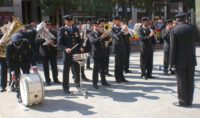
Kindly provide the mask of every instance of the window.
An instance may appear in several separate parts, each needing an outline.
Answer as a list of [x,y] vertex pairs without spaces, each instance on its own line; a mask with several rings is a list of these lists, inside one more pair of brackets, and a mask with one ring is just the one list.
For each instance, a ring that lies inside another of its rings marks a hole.
[[0,6],[12,6],[13,4],[13,0],[0,0]]

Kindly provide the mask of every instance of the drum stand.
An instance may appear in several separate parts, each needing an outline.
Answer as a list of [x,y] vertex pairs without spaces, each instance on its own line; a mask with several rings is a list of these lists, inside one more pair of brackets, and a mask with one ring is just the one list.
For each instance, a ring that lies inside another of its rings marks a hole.
[[[80,73],[80,88],[76,88],[79,90],[71,95],[78,94],[80,94],[84,96],[86,100],[88,97],[88,90],[85,88],[83,88],[81,75]],[[79,63],[80,72],[81,74],[81,67],[84,63],[84,60],[79,60],[81,61],[75,61]]]

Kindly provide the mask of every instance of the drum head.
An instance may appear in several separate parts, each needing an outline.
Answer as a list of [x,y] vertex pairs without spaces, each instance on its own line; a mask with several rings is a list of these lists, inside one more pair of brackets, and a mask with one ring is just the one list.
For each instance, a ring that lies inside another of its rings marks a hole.
[[29,89],[28,91],[28,83],[25,76],[22,76],[20,79],[20,90],[22,101],[22,103],[26,106],[28,106],[29,101],[28,103],[29,98],[28,93]]

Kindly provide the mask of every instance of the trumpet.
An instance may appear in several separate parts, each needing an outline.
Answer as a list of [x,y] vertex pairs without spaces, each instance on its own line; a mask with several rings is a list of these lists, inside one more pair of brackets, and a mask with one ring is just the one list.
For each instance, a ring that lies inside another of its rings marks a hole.
[[113,26],[113,22],[110,22],[104,25],[104,31],[110,32],[111,31]]
[[123,33],[130,34],[131,37],[133,37],[135,31],[132,29],[128,28],[128,26],[126,25],[122,25],[122,30],[125,32]]

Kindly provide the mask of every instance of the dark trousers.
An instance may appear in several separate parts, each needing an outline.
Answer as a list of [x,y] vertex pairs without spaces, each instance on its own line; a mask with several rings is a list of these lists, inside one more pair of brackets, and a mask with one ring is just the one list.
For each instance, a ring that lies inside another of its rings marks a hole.
[[6,58],[0,58],[1,68],[1,88],[4,89],[6,88],[7,84],[7,69]]
[[126,51],[125,62],[124,71],[129,71],[129,67],[130,59],[130,49]]
[[164,52],[164,72],[168,72],[169,66],[169,52]]
[[140,60],[141,72],[141,76],[148,76],[148,77],[152,76],[153,62],[153,53],[141,53],[140,56]]
[[178,89],[177,87],[178,91],[178,98],[180,103],[192,104],[193,99],[194,87],[194,75],[195,67],[184,67],[182,68],[176,68],[176,74]]
[[94,58],[94,62],[93,73],[93,85],[97,85],[98,81],[98,73],[100,73],[101,79],[101,83],[105,83],[106,82],[105,73],[105,57],[101,57],[103,58]]
[[57,63],[56,56],[42,56],[42,60],[44,72],[44,74],[46,82],[50,82],[51,81],[49,73],[49,62],[50,62],[52,73],[54,82],[58,81],[58,77],[57,79],[58,75]]
[[[86,78],[85,73],[84,65],[81,65],[80,75],[82,79],[85,78]],[[75,78],[75,74],[76,76],[75,69],[74,64],[73,66],[72,64],[71,69],[73,76],[74,80]]]
[[75,84],[79,84],[80,82],[80,64],[77,62],[72,61],[72,57],[70,58],[66,58],[64,61],[63,76],[63,90],[65,90],[69,89],[69,75],[70,69],[73,64],[74,68],[74,70],[75,74],[74,72],[75,76],[74,74],[75,80]]
[[23,73],[26,74],[30,74],[30,67],[26,66],[28,67],[24,66],[19,67],[21,66],[17,66],[14,71],[15,73],[15,86],[17,94],[17,98],[20,98],[21,97],[20,88],[20,68],[21,68]]
[[90,53],[87,57],[86,62],[87,60],[86,64],[86,67],[90,67]]
[[115,77],[116,81],[120,81],[125,79],[123,72],[125,63],[125,53],[123,53],[117,52],[115,56]]
[[108,74],[109,72],[109,62],[110,52],[110,48],[108,46],[107,51],[107,55],[105,55],[105,73]]

